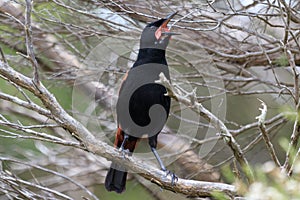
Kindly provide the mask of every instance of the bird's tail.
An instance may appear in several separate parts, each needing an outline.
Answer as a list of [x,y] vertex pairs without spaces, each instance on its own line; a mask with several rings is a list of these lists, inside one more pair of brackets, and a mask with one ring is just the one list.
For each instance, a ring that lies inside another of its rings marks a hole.
[[[105,186],[108,191],[114,191],[118,193],[122,193],[125,189],[126,185],[127,172],[125,167],[118,164],[114,162],[113,161],[108,172],[106,176],[105,182]],[[129,151],[129,156],[131,156],[133,151],[134,151],[137,140],[137,138],[131,136],[124,141],[124,137],[125,133],[120,129],[122,128],[118,128],[116,134],[115,143],[114,141],[114,146],[120,148],[123,153],[126,153],[123,151],[127,150]],[[123,146],[123,147],[120,146],[124,145]]]
[[126,185],[127,171],[125,171],[125,168],[113,162],[106,176],[105,182],[105,186],[108,191],[114,191],[118,193],[122,193],[125,189]]

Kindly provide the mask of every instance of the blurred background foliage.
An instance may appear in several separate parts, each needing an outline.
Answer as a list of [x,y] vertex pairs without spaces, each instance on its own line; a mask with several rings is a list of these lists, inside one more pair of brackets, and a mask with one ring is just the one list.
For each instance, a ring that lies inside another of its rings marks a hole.
[[[299,130],[299,93],[298,68],[300,61],[299,46],[300,2],[291,0],[281,1],[244,1],[240,0],[224,1],[115,1],[39,0],[33,2],[32,17],[32,29],[33,43],[42,83],[48,88],[67,112],[71,113],[100,139],[111,144],[116,129],[114,107],[120,81],[133,62],[137,54],[140,32],[146,24],[173,11],[180,11],[176,19],[171,23],[173,31],[181,33],[181,35],[173,37],[168,48],[167,57],[171,70],[172,83],[183,88],[183,95],[187,95],[196,87],[197,100],[224,122],[241,147],[251,167],[262,166],[255,170],[255,177],[257,181],[249,185],[245,182],[243,173],[238,181],[234,178],[242,168],[234,166],[235,159],[230,149],[219,135],[219,130],[212,127],[205,119],[184,115],[183,107],[177,102],[172,102],[172,111],[159,145],[167,149],[163,156],[167,163],[173,163],[170,167],[182,178],[217,182],[222,181],[234,184],[240,189],[241,193],[250,199],[260,199],[254,195],[265,193],[266,197],[261,199],[290,199],[290,191],[295,199],[300,198],[296,186],[300,185],[297,176],[300,167],[292,161],[297,157]],[[185,199],[186,197],[166,191],[142,179],[136,174],[130,175],[126,192],[121,195],[107,192],[102,185],[109,163],[106,159],[92,155],[75,148],[52,143],[13,126],[7,122],[23,126],[29,129],[69,140],[76,141],[70,134],[48,118],[5,99],[0,96],[0,155],[2,163],[2,170],[24,180],[38,183],[76,199],[91,195],[85,190],[64,178],[66,176],[93,192],[99,199]],[[27,57],[24,26],[26,4],[21,0],[0,0],[0,46],[10,66],[27,76],[32,77],[32,66]],[[268,105],[267,117],[265,122],[267,133],[283,169],[294,166],[295,170],[291,179],[281,172],[279,166],[274,166],[255,117],[260,115],[258,97]],[[0,76],[0,93],[16,97],[25,101],[30,100],[42,106],[40,100],[31,94],[8,81],[6,77]],[[0,187],[1,199],[16,198],[17,193],[5,194],[5,188]],[[182,121],[186,122],[184,130],[192,130],[184,133],[177,133]],[[225,176],[221,175],[220,169],[225,166],[229,166]],[[170,138],[175,137],[178,143],[169,145]],[[226,177],[229,170],[236,171],[231,178]],[[288,141],[285,148],[280,147],[280,141]],[[39,193],[37,189],[26,186],[27,190]],[[291,134],[296,137],[295,145],[291,143]],[[142,142],[137,152],[145,151]],[[184,154],[178,154],[180,148],[185,148]],[[18,158],[23,164],[13,160]]]

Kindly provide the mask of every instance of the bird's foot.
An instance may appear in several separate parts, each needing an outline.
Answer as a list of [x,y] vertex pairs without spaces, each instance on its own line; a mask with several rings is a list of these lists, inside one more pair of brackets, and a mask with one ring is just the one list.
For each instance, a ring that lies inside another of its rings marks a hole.
[[166,177],[169,176],[171,176],[171,184],[173,187],[178,180],[178,176],[174,173],[168,170],[162,170],[166,172]]
[[127,157],[125,156],[130,154],[129,149],[119,148],[119,152],[120,152],[124,160],[125,158]]

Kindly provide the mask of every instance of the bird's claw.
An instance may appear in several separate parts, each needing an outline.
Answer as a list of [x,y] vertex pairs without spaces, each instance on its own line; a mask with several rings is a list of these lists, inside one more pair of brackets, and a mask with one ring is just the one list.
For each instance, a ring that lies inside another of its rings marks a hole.
[[129,153],[129,149],[125,149],[121,148],[119,150],[124,160],[125,159],[127,154],[128,156],[130,152]]
[[166,176],[170,175],[171,177],[171,184],[173,187],[178,180],[178,176],[174,173],[168,170],[165,170],[166,174]]

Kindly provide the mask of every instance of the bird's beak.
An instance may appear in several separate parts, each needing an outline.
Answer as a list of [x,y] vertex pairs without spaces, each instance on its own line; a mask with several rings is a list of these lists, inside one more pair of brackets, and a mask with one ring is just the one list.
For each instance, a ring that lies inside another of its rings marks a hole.
[[163,28],[167,28],[167,26],[170,21],[178,12],[177,10],[176,12],[170,13],[165,19],[165,20],[161,26]]
[[164,22],[163,23],[157,30],[155,33],[155,36],[157,40],[163,40],[161,39],[165,37],[163,36],[179,35],[179,33],[170,32],[170,31],[167,26],[170,21],[178,12],[178,11],[171,13],[166,17]]

